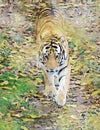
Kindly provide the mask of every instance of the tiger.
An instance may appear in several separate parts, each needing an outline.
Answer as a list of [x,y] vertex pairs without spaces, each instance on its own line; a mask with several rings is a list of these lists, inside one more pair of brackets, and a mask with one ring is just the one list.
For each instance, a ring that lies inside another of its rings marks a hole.
[[66,97],[69,89],[70,77],[70,70],[69,53],[68,44],[66,36],[64,33],[63,26],[63,20],[62,13],[60,13],[59,9],[55,8],[53,4],[45,2],[39,2],[36,6],[37,13],[36,16],[37,16],[36,23],[36,43],[38,50],[38,57],[39,65],[41,66],[44,77],[44,81],[45,89],[43,90],[43,94],[46,96],[51,96],[56,103],[60,106],[64,106],[66,102]]

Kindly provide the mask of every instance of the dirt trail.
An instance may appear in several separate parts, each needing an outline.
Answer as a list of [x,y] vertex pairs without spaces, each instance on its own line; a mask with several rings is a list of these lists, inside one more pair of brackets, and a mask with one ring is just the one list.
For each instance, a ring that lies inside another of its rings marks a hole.
[[[87,89],[84,85],[82,87],[81,82],[81,80],[83,76],[84,75],[80,73],[77,77],[75,74],[71,74],[71,81],[70,85],[71,87],[70,89],[66,100],[67,100],[66,106],[62,108],[60,108],[53,102],[49,99],[47,99],[39,94],[35,95],[37,96],[32,96],[29,101],[30,103],[30,107],[33,103],[36,107],[36,111],[39,112],[40,116],[36,119],[29,122],[28,121],[28,126],[29,130],[81,130],[89,130],[88,128],[90,127],[90,130],[95,130],[93,129],[96,128],[91,125],[89,127],[87,124],[89,116],[87,111],[91,108],[96,108],[98,109],[98,105],[97,107],[93,104],[98,104],[100,103],[100,99],[92,97],[88,87]],[[33,34],[29,32],[26,32],[27,29],[32,28],[32,24],[30,20],[31,16],[27,16],[24,13],[20,12],[20,8],[19,5],[15,5],[12,10],[12,12],[7,12],[10,10],[5,7],[0,7],[0,15],[3,17],[0,17],[0,32],[3,33],[7,33],[13,43],[14,39],[16,41],[20,40],[22,44],[17,44],[25,49],[26,46],[27,50],[27,51],[31,49],[34,42],[34,39],[32,42],[33,36]],[[85,29],[92,42],[94,42],[97,46],[97,50],[99,50],[100,48],[99,35],[100,37],[99,28],[100,30],[99,17],[100,19],[99,13],[94,3],[90,3],[92,4],[86,4],[76,5],[72,7],[68,7],[67,5],[63,8],[66,13],[66,18],[74,22],[78,25]],[[24,53],[25,58],[26,58],[29,63],[27,66],[28,70],[25,71],[27,71],[32,67],[34,66],[34,62],[32,62],[32,60],[34,61],[33,55],[28,55]],[[31,42],[29,45],[25,44],[27,40],[28,36],[28,34]],[[98,53],[96,57],[99,65],[100,65],[99,59],[100,51],[98,51]],[[100,67],[97,72],[100,73]],[[43,84],[39,85],[43,87]],[[27,5],[30,6],[31,8],[31,5]],[[11,28],[11,30],[8,29]]]

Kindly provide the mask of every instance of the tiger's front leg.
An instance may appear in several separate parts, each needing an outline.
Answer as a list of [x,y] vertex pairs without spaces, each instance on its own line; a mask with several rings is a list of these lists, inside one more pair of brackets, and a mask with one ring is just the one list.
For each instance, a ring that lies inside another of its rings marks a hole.
[[45,90],[43,92],[45,96],[52,96],[56,95],[57,91],[55,87],[54,80],[54,75],[52,74],[50,74],[44,71],[43,74],[44,72],[44,78],[45,86]]
[[66,96],[69,88],[70,76],[70,65],[63,71],[65,72],[62,71],[59,75],[59,88],[57,92],[57,94],[55,98],[56,103],[61,106],[64,106],[66,102]]

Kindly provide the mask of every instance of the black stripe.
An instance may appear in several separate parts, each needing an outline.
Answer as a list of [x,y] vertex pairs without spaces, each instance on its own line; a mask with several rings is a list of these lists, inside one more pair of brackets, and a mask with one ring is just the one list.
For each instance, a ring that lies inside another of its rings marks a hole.
[[60,69],[58,73],[58,75],[66,68],[67,68],[68,65],[66,65],[66,66]]
[[60,89],[59,88],[59,84],[55,84],[56,90]]
[[42,9],[44,8],[40,9],[39,16],[39,18],[45,17],[49,16],[48,17],[53,15],[54,17],[55,13],[55,8],[51,7],[52,8],[46,8]]
[[45,9],[41,9],[39,13],[39,18],[47,16],[50,16],[50,9],[48,8],[43,8]]
[[59,46],[55,46],[53,45],[52,47],[57,49],[58,47]]
[[59,79],[59,83],[61,79],[65,76],[67,75],[62,75]]
[[55,15],[55,10],[54,9],[56,8],[51,7],[51,15]]

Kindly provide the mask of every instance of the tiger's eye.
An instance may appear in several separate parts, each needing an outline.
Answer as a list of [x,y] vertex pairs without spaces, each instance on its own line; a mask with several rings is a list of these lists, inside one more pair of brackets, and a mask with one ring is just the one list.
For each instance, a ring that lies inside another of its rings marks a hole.
[[50,47],[47,46],[45,49],[49,49]]

